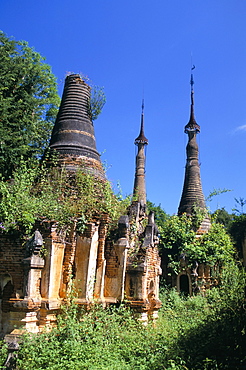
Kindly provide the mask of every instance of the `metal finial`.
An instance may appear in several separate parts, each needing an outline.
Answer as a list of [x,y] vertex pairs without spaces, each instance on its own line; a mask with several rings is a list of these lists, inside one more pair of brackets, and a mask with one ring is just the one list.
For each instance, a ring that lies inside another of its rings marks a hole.
[[144,132],[144,99],[142,99],[142,106],[141,121],[140,132],[139,136],[135,139],[135,143],[136,145],[140,144],[144,144],[147,145],[148,143],[148,139],[145,137]]
[[194,105],[194,96],[193,98],[194,92],[194,80],[192,71],[195,69],[195,65],[192,65],[191,70],[191,77],[190,81],[191,89],[191,104]]
[[194,80],[192,71],[195,69],[195,65],[192,64],[191,69],[191,77],[190,81],[191,89],[191,104],[190,119],[188,123],[185,127],[185,133],[187,133],[190,131],[194,131],[197,133],[201,132],[200,131],[200,127],[197,123],[195,119],[194,110]]
[[[191,92],[193,92],[194,82],[193,73],[191,72],[191,77],[190,81],[191,87]],[[194,70],[195,68],[194,64],[191,69],[191,71]]]

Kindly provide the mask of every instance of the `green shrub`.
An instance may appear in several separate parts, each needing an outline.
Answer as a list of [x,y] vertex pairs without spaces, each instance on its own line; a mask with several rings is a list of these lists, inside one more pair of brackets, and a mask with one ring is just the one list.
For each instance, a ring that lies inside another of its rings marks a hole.
[[114,308],[103,309],[99,306],[92,307],[89,312],[81,311],[76,305],[72,304],[67,307],[59,319],[57,328],[48,333],[44,333],[37,335],[26,334],[23,338],[19,353],[18,366],[20,370],[45,369],[53,370],[58,369],[117,369],[147,369],[151,368],[155,369],[156,363],[155,343],[149,331],[140,324],[137,320],[133,319],[131,311],[125,306]]
[[173,369],[177,370],[226,369],[242,369],[246,362],[245,354],[246,336],[246,320],[243,289],[245,284],[243,272],[239,270],[235,271],[233,280],[231,275],[232,271],[225,272],[222,288],[214,288],[208,296],[182,297],[173,289],[163,289],[161,299],[163,303],[158,320],[154,325],[150,324],[146,327],[133,317],[131,310],[125,305],[103,309],[100,305],[95,305],[88,311],[81,310],[73,302],[64,308],[63,312],[59,318],[57,329],[37,335],[25,334],[19,351],[18,370],[37,370],[41,369],[54,370],[62,369],[115,370],[156,370]]
[[8,348],[6,343],[2,340],[0,342],[0,367],[1,369],[7,359],[8,352]]

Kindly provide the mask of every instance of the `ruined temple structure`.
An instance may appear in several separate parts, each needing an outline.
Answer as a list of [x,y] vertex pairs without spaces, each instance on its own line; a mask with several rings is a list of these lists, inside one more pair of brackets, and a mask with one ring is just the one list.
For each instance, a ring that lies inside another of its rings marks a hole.
[[128,217],[130,225],[130,232],[129,249],[126,270],[126,294],[132,306],[140,313],[143,320],[147,320],[150,311],[152,318],[156,318],[158,314],[158,310],[161,305],[159,298],[159,275],[161,275],[161,270],[160,266],[161,260],[158,251],[159,234],[158,229],[154,221],[154,215],[151,211],[147,217],[146,212],[146,196],[145,173],[145,162],[146,158],[145,149],[148,141],[144,134],[144,104],[142,104],[141,124],[139,136],[135,140],[135,144],[137,148],[135,175],[133,193],[133,200],[129,208]]
[[[199,227],[196,231],[197,237],[207,232],[210,228],[211,224],[207,211],[201,182],[198,145],[196,139],[197,134],[200,133],[200,127],[196,121],[194,111],[194,85],[193,74],[191,74],[191,99],[190,118],[188,123],[185,127],[185,132],[188,136],[188,142],[186,148],[186,162],[184,184],[178,211],[178,215],[180,216],[185,213],[188,216],[195,216],[197,212],[204,216]],[[204,290],[210,287],[210,280],[211,272],[209,266],[195,264],[192,270],[187,267],[187,262],[184,254],[180,258],[180,267],[178,276],[175,274],[169,272],[169,277],[171,274],[171,280],[167,277],[172,286],[176,286],[178,290],[190,295],[200,287]]]
[[[144,149],[148,142],[144,135],[144,114],[142,110],[140,134],[135,141],[138,151],[136,158],[136,168],[134,188],[134,198],[127,214],[120,217],[114,240],[107,238],[109,219],[106,213],[89,222],[82,234],[77,232],[75,227],[65,234],[60,233],[55,222],[38,223],[31,239],[24,244],[21,234],[0,234],[0,243],[1,261],[0,268],[0,332],[2,336],[6,334],[14,335],[19,333],[22,326],[31,332],[39,332],[45,327],[51,327],[55,324],[61,305],[67,297],[73,283],[78,295],[76,301],[79,305],[89,307],[95,300],[105,306],[122,302],[125,298],[138,314],[139,318],[144,321],[157,317],[160,302],[158,296],[160,268],[160,259],[158,253],[158,230],[155,224],[153,214],[146,215],[145,164]],[[77,75],[71,75],[66,78],[61,104],[50,142],[50,150],[58,154],[58,167],[64,166],[71,174],[79,168],[93,175],[96,181],[107,181],[96,146],[93,123],[90,117],[89,101],[90,97],[90,87]],[[45,245],[46,255],[39,254],[43,245]]]

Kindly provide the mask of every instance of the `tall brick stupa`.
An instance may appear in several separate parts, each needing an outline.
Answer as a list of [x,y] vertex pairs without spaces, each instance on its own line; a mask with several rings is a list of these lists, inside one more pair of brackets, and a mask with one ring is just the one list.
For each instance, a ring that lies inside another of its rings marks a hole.
[[[193,74],[191,74],[191,99],[190,118],[188,123],[185,127],[185,132],[188,136],[188,142],[186,148],[186,153],[187,157],[186,161],[185,174],[183,189],[181,198],[178,210],[178,215],[185,213],[188,215],[194,214],[195,208],[202,210],[206,213],[206,206],[202,186],[200,173],[199,154],[199,150],[196,138],[197,134],[200,133],[200,127],[197,123],[195,118],[194,109],[194,83]],[[208,231],[210,224],[209,218],[206,216],[205,217],[200,227],[199,231],[204,232]]]
[[144,205],[146,205],[146,196],[145,173],[145,148],[147,144],[148,146],[148,139],[145,137],[144,132],[144,102],[142,102],[142,106],[141,123],[139,136],[135,139],[135,144],[137,147],[136,163],[135,172],[134,186],[133,191],[133,195],[134,199],[140,202]]
[[82,166],[89,172],[100,177],[105,177],[99,153],[96,148],[96,144],[93,123],[91,118],[90,95],[90,86],[83,80],[79,74],[72,74],[66,77],[64,89],[61,103],[52,134],[50,142],[50,149],[59,153],[59,158],[64,161],[65,167],[69,170],[76,170],[78,166]]

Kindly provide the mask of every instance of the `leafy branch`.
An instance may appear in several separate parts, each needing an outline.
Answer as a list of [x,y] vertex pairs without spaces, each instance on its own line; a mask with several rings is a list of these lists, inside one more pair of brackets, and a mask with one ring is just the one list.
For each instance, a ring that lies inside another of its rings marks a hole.
[[224,189],[226,188],[222,189],[218,188],[219,189],[215,189],[212,191],[210,193],[206,198],[205,201],[207,202],[212,200],[213,198],[214,197],[224,193],[232,191],[229,189]]

